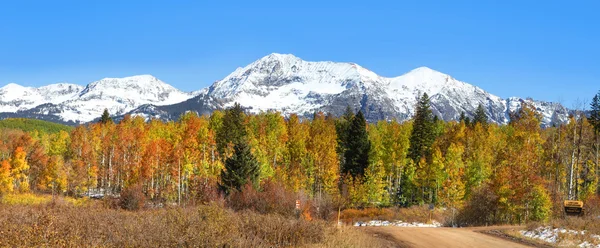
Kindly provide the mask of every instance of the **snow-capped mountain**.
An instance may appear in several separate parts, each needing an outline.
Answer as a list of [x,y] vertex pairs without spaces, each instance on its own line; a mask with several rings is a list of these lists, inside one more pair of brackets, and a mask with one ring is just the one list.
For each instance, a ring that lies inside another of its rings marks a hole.
[[54,116],[65,122],[83,123],[91,121],[100,116],[105,108],[115,115],[123,114],[145,104],[164,105],[173,104],[184,101],[194,96],[192,93],[185,93],[169,85],[150,75],[141,75],[122,78],[107,78],[90,83],[85,87],[69,84],[58,84],[35,88],[31,88],[10,84],[0,89],[0,112],[9,112],[17,114],[33,116]]
[[[391,78],[382,77],[371,71],[354,63],[316,62],[308,62],[292,55],[270,54],[243,68],[239,68],[229,75],[208,88],[205,98],[220,99],[220,103],[211,105],[227,107],[237,102],[252,112],[275,110],[287,115],[294,113],[309,117],[316,111],[322,111],[340,115],[344,112],[347,106],[363,111],[369,121],[394,119],[404,121],[413,115],[418,97],[425,93],[429,94],[434,114],[446,120],[457,120],[463,111],[469,116],[474,113],[478,105],[482,104],[491,120],[497,123],[504,124],[509,121],[509,112],[518,109],[524,100],[520,98],[503,99],[475,86],[457,80],[450,76],[426,67],[420,67],[400,76]],[[567,109],[558,104],[536,101],[532,101],[544,117],[543,123],[550,124],[553,114],[560,122],[567,120]]]
[[12,83],[0,88],[0,112],[16,112],[20,110],[26,110],[45,103],[54,103],[56,104],[76,96],[84,87],[79,85],[63,83],[54,84],[41,87],[40,88],[26,87]]
[[73,94],[69,90],[62,91],[56,90],[59,86],[53,85],[53,100],[35,101],[36,97],[30,92],[42,92],[42,88],[34,89],[10,84],[0,89],[0,112],[13,112],[37,118],[56,117],[63,121],[87,122],[98,118],[105,107],[115,116],[129,114],[168,120],[176,119],[188,110],[204,114],[231,106],[237,101],[250,112],[277,110],[286,116],[293,113],[310,118],[317,110],[340,116],[348,106],[356,110],[361,110],[369,121],[392,120],[404,121],[413,116],[418,97],[425,93],[429,94],[434,114],[445,120],[457,120],[462,112],[471,117],[479,104],[483,105],[490,120],[502,124],[508,123],[510,111],[516,111],[524,101],[531,101],[543,117],[543,125],[549,125],[553,122],[566,122],[569,111],[560,104],[540,101],[527,100],[515,97],[504,99],[489,93],[480,88],[458,80],[446,74],[424,67],[420,67],[398,77],[383,77],[355,63],[321,62],[308,62],[292,55],[280,54],[270,54],[234,72],[206,88],[190,93],[183,92],[149,75],[120,78],[108,78],[92,83]]

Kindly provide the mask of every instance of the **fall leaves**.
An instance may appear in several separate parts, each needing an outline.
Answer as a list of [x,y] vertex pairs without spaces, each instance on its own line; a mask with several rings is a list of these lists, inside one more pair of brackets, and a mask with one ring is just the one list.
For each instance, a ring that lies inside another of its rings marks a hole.
[[349,207],[433,204],[450,208],[460,209],[487,193],[494,202],[493,217],[508,222],[548,218],[551,202],[567,198],[585,199],[597,193],[598,187],[598,139],[593,127],[584,115],[573,116],[570,123],[544,129],[540,128],[539,116],[531,105],[526,104],[511,116],[511,124],[502,126],[486,122],[484,110],[479,107],[475,121],[443,122],[434,117],[425,96],[419,102],[417,116],[410,122],[381,121],[377,123],[366,123],[361,113],[354,114],[351,110],[339,119],[317,112],[311,120],[292,115],[286,118],[275,112],[247,114],[241,108],[215,112],[209,117],[186,112],[177,122],[146,121],[140,117],[126,117],[118,123],[108,121],[79,126],[69,132],[44,133],[3,130],[0,134],[0,193],[32,191],[59,194],[83,195],[92,190],[114,195],[136,184],[150,199],[182,203],[195,197],[214,194],[216,185],[225,183],[222,175],[245,176],[232,173],[236,161],[256,162],[257,169],[238,171],[252,171],[252,175],[244,175],[257,182],[275,181],[296,192],[303,192],[310,197],[335,199]]

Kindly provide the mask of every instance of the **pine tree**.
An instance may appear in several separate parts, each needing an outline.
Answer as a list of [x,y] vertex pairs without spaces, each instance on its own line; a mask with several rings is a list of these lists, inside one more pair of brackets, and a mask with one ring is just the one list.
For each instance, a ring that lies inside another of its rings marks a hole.
[[435,135],[434,116],[430,108],[430,101],[428,95],[425,93],[419,98],[416,109],[416,113],[414,117],[413,128],[410,139],[410,144],[408,157],[416,164],[420,163],[421,158],[429,156],[432,145],[435,139]]
[[464,111],[462,112],[461,113],[459,118],[459,122],[465,122],[467,118]]
[[251,152],[251,150],[247,143],[235,143],[233,155],[225,160],[225,168],[221,173],[221,182],[219,185],[222,191],[229,195],[232,191],[240,191],[245,184],[250,183],[256,188],[258,187],[258,182],[260,174],[260,167],[258,162]]
[[344,159],[345,163],[343,164],[342,171],[344,174],[348,173],[354,177],[360,177],[364,176],[365,170],[368,166],[369,160],[369,154],[371,146],[366,128],[366,121],[361,111],[359,111],[356,116],[353,117],[346,134],[347,136],[347,149],[344,154]]
[[113,121],[109,114],[108,109],[105,109],[101,117],[100,122],[101,123],[103,124],[112,123]]
[[218,151],[221,155],[225,155],[227,151],[230,144],[247,143],[247,131],[245,125],[244,126],[245,116],[244,111],[239,103],[235,103],[234,106],[226,110],[222,120],[222,123],[216,134],[217,147]]
[[485,110],[482,104],[479,104],[474,117],[473,124],[479,123],[479,124],[483,125],[487,124],[488,120],[488,118],[485,112]]
[[590,102],[590,116],[589,120],[592,125],[593,126],[596,133],[600,133],[600,92],[593,97],[591,104]]
[[354,117],[354,113],[350,106],[347,106],[345,113],[338,119],[336,120],[335,124],[337,136],[337,148],[336,150],[339,156],[342,167],[344,167],[345,159],[345,154],[348,148],[348,130],[351,123]]

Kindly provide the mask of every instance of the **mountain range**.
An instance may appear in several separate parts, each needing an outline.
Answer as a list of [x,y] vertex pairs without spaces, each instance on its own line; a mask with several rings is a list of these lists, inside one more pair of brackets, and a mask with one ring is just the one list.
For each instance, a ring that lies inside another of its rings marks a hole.
[[368,121],[387,120],[405,121],[413,116],[418,97],[425,93],[430,96],[433,113],[444,120],[457,120],[462,112],[471,117],[479,104],[483,105],[490,121],[501,124],[508,124],[510,111],[518,110],[525,100],[531,102],[542,115],[544,126],[568,121],[569,110],[557,103],[514,97],[503,99],[475,86],[458,80],[448,75],[426,67],[417,68],[397,77],[383,77],[355,63],[326,62],[309,62],[292,55],[275,53],[266,56],[242,68],[238,68],[229,75],[206,88],[193,92],[184,92],[150,75],[144,75],[121,78],[107,78],[93,82],[84,87],[79,85],[63,83],[36,88],[10,84],[0,88],[0,118],[15,117],[35,118],[70,124],[86,123],[97,119],[105,108],[116,118],[128,114],[173,121],[186,111],[194,111],[200,114],[208,114],[215,110],[227,108],[237,102],[253,114],[263,111],[278,111],[287,116],[293,113],[309,118],[318,110],[338,116],[342,114],[348,106],[355,110],[361,110]]

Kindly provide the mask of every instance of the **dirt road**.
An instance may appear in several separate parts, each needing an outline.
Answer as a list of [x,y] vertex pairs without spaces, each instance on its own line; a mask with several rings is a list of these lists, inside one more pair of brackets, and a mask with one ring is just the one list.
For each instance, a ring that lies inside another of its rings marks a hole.
[[[401,247],[412,247],[425,248],[430,247],[434,248],[441,247],[451,248],[456,247],[464,248],[469,247],[503,248],[516,247],[531,247],[526,245],[479,232],[485,230],[491,230],[494,228],[423,228],[401,227],[368,227],[366,231],[386,238],[395,242]],[[511,227],[494,227],[498,229]]]

